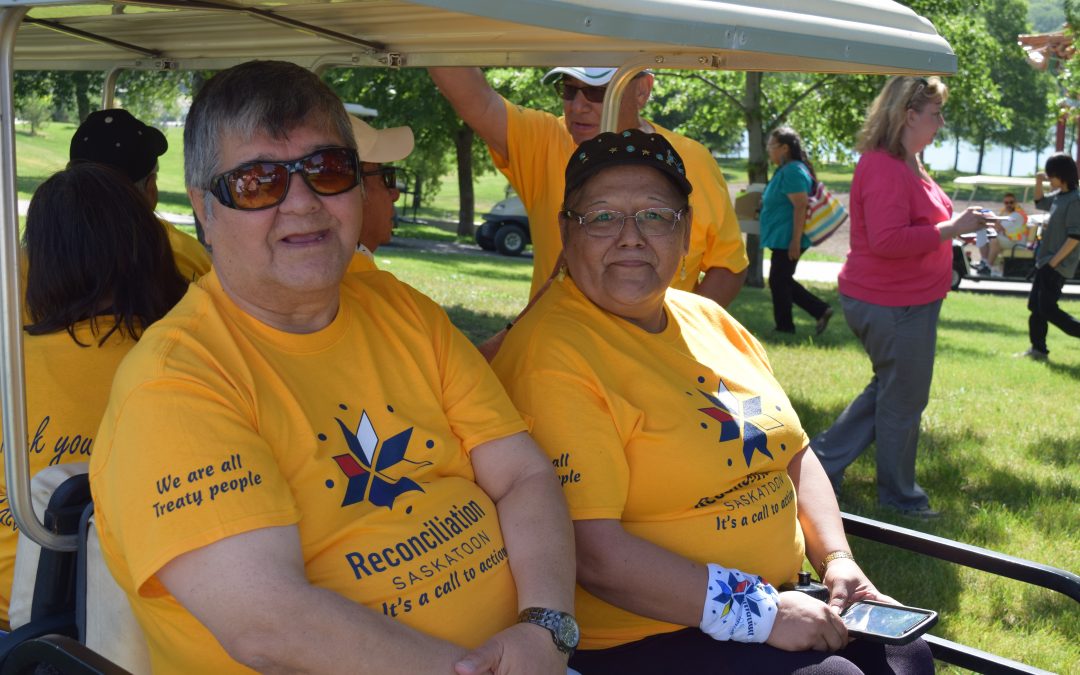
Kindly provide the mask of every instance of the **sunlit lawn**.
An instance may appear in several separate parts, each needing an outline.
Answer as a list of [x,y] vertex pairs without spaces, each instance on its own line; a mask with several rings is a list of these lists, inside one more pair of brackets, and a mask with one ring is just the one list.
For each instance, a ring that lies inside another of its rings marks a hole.
[[[843,509],[1073,571],[1080,570],[1080,403],[1080,352],[1076,341],[1050,328],[1051,361],[1044,365],[1011,357],[1027,347],[1025,300],[1020,297],[952,293],[943,307],[932,399],[923,420],[918,469],[919,480],[945,515],[935,522],[909,521],[877,507],[873,455],[871,450],[849,469],[842,497]],[[854,539],[855,555],[882,589],[909,604],[937,609],[942,615],[934,634],[1057,672],[1075,672],[1080,661],[1080,606],[1064,596]],[[746,288],[734,304],[731,312],[765,343],[774,368],[811,435],[827,426],[868,381],[871,369],[861,348],[839,315],[822,338],[812,339],[810,319],[798,319],[799,336],[779,338],[772,333],[771,304],[766,290]],[[526,298],[531,269],[529,259],[426,253],[390,246],[377,252],[380,265],[445,305],[455,323],[476,342],[500,329]],[[836,305],[836,287],[822,286],[816,290]],[[1063,303],[1067,310],[1080,315],[1080,300]]]

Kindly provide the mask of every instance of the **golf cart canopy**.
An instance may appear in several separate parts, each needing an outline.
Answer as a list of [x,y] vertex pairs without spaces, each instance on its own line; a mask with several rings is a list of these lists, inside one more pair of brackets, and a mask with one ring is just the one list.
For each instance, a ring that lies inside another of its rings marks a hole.
[[121,0],[114,2],[81,2],[77,0],[0,0],[0,7],[31,7],[15,41],[15,68],[37,70],[139,68],[221,69],[255,57],[287,59],[311,68],[333,65],[380,66],[478,65],[482,66],[619,65],[644,58],[650,66],[742,70],[853,73],[950,73],[956,70],[956,56],[930,23],[899,3],[878,0],[760,0],[736,3],[707,0],[334,0]]
[[106,70],[106,101],[122,69],[221,69],[255,58],[286,59],[315,70],[335,66],[424,67],[438,65],[516,66],[621,66],[610,84],[604,109],[604,129],[614,122],[613,105],[632,73],[643,67],[847,73],[953,73],[957,66],[955,53],[929,22],[907,8],[888,0],[750,0],[738,3],[703,0],[177,0],[90,2],[76,0],[0,0],[0,316],[0,386],[9,503],[16,523],[33,541],[55,550],[73,550],[75,538],[54,536],[37,521],[30,506],[21,321],[22,313],[17,271],[19,254],[12,83],[12,70]]

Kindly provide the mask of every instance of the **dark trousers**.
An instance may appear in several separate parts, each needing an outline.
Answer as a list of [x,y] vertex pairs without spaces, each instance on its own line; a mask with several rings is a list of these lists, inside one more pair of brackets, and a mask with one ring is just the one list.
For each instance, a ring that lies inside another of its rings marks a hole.
[[820,319],[828,308],[828,304],[813,294],[796,281],[793,276],[798,262],[789,258],[787,249],[772,249],[769,284],[771,292],[775,326],[778,331],[794,332],[795,328],[792,313],[793,302],[816,319]]
[[1033,348],[1045,353],[1049,353],[1046,342],[1048,324],[1052,324],[1072,337],[1080,337],[1080,322],[1060,308],[1057,304],[1062,295],[1065,278],[1048,265],[1044,265],[1036,271],[1028,301],[1028,308],[1031,313],[1029,317],[1029,338]]
[[730,673],[740,675],[764,674],[841,675],[880,674],[913,675],[934,672],[934,663],[928,645],[920,639],[901,647],[857,640],[835,653],[812,651],[789,652],[767,645],[714,640],[695,627],[670,633],[651,636],[638,641],[603,650],[578,650],[568,664],[583,675],[720,675]]

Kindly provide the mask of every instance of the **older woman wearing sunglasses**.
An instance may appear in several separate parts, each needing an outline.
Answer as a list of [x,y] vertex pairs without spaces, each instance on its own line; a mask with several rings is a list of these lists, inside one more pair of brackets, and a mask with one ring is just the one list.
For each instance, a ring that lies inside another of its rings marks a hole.
[[[754,672],[880,672],[888,663],[903,673],[931,670],[929,651],[921,641],[897,648],[850,641],[838,610],[858,598],[882,598],[851,557],[833,493],[792,407],[773,374],[761,345],[716,303],[668,286],[682,270],[693,216],[687,202],[692,189],[677,153],[661,135],[632,130],[601,134],[577,147],[566,168],[564,204],[559,216],[566,263],[563,272],[512,330],[492,365],[555,467],[574,520],[579,585],[575,601],[583,638],[571,665],[583,673]],[[831,595],[828,604],[796,591],[778,593],[774,587],[795,579],[805,557],[821,572]]]

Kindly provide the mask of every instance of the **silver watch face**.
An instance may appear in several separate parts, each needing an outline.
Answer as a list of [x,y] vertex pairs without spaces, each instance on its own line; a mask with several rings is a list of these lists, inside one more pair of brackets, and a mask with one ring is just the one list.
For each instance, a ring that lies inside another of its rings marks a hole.
[[580,631],[578,626],[573,617],[567,614],[563,614],[560,618],[559,625],[557,630],[559,640],[565,645],[571,648],[576,648],[580,639]]

